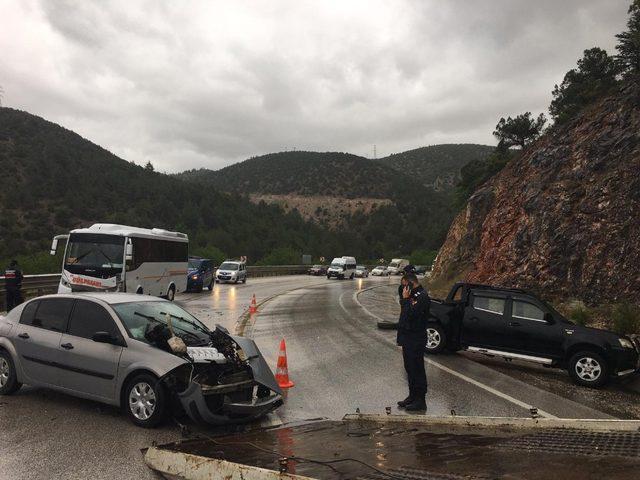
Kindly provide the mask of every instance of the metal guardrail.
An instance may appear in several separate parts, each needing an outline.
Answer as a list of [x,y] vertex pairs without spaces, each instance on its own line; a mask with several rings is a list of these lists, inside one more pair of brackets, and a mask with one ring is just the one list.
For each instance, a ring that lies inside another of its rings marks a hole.
[[[60,279],[60,274],[43,274],[41,275],[25,275],[23,279],[22,288],[22,294],[25,299],[56,292]],[[285,265],[281,266],[247,266],[247,270],[249,277],[265,277],[304,274],[306,274],[311,265]],[[5,311],[6,307],[5,282],[4,277],[0,276],[0,312]]]

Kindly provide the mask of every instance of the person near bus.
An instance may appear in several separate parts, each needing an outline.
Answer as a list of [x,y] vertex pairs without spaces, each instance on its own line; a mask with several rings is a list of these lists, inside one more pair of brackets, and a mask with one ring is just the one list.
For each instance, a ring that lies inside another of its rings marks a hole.
[[23,276],[22,272],[16,260],[12,260],[5,271],[5,279],[6,301],[7,312],[11,311],[13,308],[22,303],[22,296],[21,291]]

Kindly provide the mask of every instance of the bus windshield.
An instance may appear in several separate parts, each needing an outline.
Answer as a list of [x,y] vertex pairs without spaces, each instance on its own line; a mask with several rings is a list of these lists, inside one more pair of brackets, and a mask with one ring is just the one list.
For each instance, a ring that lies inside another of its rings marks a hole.
[[66,255],[64,264],[64,268],[72,273],[89,275],[93,276],[98,275],[115,275],[123,270],[124,252],[124,237],[113,235],[79,234],[71,234],[66,251]]

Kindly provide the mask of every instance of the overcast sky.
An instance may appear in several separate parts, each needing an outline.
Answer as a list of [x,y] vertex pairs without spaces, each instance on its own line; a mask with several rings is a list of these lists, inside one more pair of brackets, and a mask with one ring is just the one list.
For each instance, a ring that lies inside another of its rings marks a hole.
[[255,155],[284,150],[346,151],[370,157],[375,143],[379,156],[431,144],[473,142],[495,144],[491,133],[500,116],[547,111],[552,89],[588,47],[599,46],[614,54],[615,34],[625,29],[629,0],[417,0],[353,1],[349,0],[177,1],[0,0],[0,85],[4,90],[3,105],[28,111],[70,129],[126,159],[141,163],[151,160],[158,170],[173,171],[203,167],[216,169]]

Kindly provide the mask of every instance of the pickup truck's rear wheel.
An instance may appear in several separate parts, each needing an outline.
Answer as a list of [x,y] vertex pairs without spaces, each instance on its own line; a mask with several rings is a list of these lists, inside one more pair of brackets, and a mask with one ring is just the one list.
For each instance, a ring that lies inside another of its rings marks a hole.
[[425,347],[426,353],[434,354],[440,352],[445,349],[446,343],[446,339],[445,335],[444,330],[441,325],[435,324],[431,324],[427,326],[426,334],[427,332],[427,338]]
[[583,351],[573,355],[569,361],[568,372],[576,384],[589,387],[596,388],[603,386],[609,379],[609,368],[605,359],[597,353],[589,351]]

